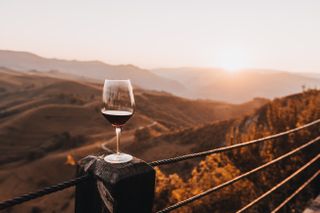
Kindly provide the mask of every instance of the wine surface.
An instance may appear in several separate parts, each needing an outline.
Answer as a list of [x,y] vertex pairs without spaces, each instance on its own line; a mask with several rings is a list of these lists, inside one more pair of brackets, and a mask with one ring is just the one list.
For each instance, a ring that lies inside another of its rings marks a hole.
[[134,113],[129,111],[113,110],[101,110],[102,114],[112,125],[117,126],[121,126],[125,124],[131,117],[133,114]]

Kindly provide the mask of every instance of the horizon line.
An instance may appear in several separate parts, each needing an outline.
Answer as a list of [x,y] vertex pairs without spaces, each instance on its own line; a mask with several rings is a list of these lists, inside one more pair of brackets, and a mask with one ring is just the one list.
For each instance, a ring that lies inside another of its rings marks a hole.
[[[90,59],[84,60],[86,59],[68,58],[62,58],[54,56],[55,57],[44,56],[40,54],[36,53],[32,51],[23,50],[7,49],[0,49],[0,51],[4,51],[18,53],[29,54],[43,59],[52,60],[59,60],[71,62],[97,63],[101,63],[105,65],[114,66],[132,66],[141,69],[150,71],[154,70],[169,69],[202,69],[202,70],[206,69],[219,70],[228,72],[230,70],[225,68],[217,66],[209,66],[193,65],[187,66],[189,65],[171,66],[160,66],[149,68],[132,63],[123,63],[115,64],[104,61],[106,60],[94,59]],[[288,70],[276,68],[260,67],[244,67],[246,68],[235,69],[233,69],[237,71],[237,73],[245,71],[264,71],[283,72],[287,73],[306,74],[320,74],[320,70],[319,72],[314,71]]]

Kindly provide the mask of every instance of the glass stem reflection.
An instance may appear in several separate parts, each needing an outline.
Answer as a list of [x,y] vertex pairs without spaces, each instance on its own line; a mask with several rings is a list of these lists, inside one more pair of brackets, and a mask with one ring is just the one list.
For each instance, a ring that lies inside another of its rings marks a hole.
[[119,149],[120,143],[121,129],[120,127],[116,127],[115,129],[116,133],[116,141],[117,139],[116,144],[117,142],[116,147],[116,154],[120,155],[118,154],[120,154],[120,150]]

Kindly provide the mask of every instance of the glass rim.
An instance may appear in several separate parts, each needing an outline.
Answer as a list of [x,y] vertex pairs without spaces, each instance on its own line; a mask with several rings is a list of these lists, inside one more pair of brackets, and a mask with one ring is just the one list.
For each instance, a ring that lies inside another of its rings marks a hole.
[[107,81],[124,81],[131,82],[131,80],[129,79],[118,79],[120,80],[114,79],[107,79],[103,80],[106,82]]

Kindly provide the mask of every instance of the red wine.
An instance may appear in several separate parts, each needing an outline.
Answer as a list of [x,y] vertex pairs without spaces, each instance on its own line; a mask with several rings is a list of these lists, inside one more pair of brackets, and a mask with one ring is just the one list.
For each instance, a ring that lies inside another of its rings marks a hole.
[[129,111],[111,110],[106,110],[104,109],[101,111],[103,115],[112,125],[117,126],[121,126],[125,124],[131,117],[133,114],[134,113]]

